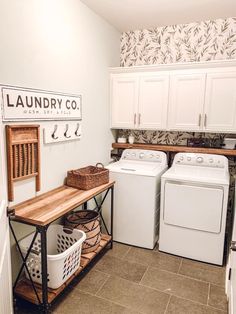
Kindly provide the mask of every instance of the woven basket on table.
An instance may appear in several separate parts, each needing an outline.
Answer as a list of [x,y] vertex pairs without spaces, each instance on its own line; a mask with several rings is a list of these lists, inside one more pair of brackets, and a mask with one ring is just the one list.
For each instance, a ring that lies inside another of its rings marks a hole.
[[83,243],[82,248],[82,253],[85,254],[94,251],[99,246],[101,238],[100,217],[99,213],[95,211],[91,210],[78,210],[80,211],[73,212],[65,216],[65,224],[67,227],[74,228],[84,231],[86,235],[86,239]]
[[67,176],[67,185],[73,187],[83,190],[88,190],[109,182],[109,170],[104,168],[104,167],[101,163],[97,163],[96,166],[89,166],[75,170],[68,171]]

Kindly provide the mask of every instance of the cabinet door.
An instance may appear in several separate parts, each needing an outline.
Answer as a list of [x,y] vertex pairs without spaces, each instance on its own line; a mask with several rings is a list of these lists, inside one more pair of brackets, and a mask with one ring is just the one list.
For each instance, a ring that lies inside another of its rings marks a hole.
[[227,73],[211,73],[207,75],[206,95],[205,104],[204,129],[207,131],[236,131],[236,72],[229,72]]
[[194,74],[192,73],[181,73],[172,75],[170,79],[170,97],[168,119],[168,125],[169,129],[174,130],[185,130],[196,131],[201,130],[202,126],[202,117],[204,101],[205,87],[205,74],[199,73]]
[[167,120],[168,92],[169,84],[169,75],[154,75],[144,76],[140,78],[139,89],[138,121],[138,127],[141,129],[166,129]]
[[116,128],[132,128],[135,126],[137,119],[137,115],[136,110],[137,112],[138,94],[138,77],[134,76],[114,75],[111,81],[111,127]]

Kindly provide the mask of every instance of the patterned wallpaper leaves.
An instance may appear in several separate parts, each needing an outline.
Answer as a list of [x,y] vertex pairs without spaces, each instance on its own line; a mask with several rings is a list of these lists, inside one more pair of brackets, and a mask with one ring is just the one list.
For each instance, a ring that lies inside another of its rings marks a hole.
[[154,64],[158,64],[178,62],[205,61],[216,59],[229,59],[236,58],[236,18],[228,18],[226,19],[219,19],[212,21],[206,21],[194,23],[166,26],[152,29],[124,32],[121,37],[121,58],[120,62],[121,66],[128,66]]

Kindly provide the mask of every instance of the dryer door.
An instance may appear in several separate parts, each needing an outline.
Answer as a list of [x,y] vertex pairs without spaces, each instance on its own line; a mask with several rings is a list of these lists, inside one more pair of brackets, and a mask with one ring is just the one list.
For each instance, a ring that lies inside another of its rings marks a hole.
[[167,181],[165,185],[164,197],[164,223],[181,227],[215,233],[220,233],[221,229],[223,202],[223,189],[222,187],[188,183],[184,183],[175,181]]

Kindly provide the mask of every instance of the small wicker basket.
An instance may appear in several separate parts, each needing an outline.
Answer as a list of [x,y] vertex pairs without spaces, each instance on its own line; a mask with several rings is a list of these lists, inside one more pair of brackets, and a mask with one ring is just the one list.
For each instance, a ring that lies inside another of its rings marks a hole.
[[83,190],[88,190],[109,182],[109,170],[104,168],[103,164],[97,162],[96,166],[89,166],[75,170],[68,171],[67,176],[67,185],[76,188]]
[[65,226],[69,227],[74,229],[75,228],[85,232],[86,235],[86,239],[83,243],[82,248],[82,253],[85,254],[94,251],[99,246],[101,238],[100,220],[100,216],[99,213],[93,210],[78,210],[80,211],[73,212],[65,216]]

